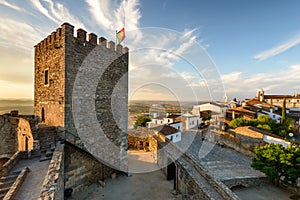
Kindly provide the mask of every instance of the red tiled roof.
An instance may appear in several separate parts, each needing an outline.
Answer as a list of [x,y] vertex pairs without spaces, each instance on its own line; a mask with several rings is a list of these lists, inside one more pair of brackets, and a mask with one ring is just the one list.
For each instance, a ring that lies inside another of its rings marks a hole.
[[182,115],[172,114],[168,116],[165,118],[170,118],[174,119],[180,117]]
[[275,107],[273,105],[265,102],[261,101],[258,100],[253,98],[254,99],[247,100],[244,102],[250,105],[255,105],[259,104],[266,107]]
[[179,132],[177,129],[171,126],[167,125],[164,125],[162,126],[151,128],[158,131],[158,133],[159,133],[166,136],[169,135]]
[[300,97],[296,97],[293,95],[264,95],[264,99],[277,99],[292,98],[298,98]]

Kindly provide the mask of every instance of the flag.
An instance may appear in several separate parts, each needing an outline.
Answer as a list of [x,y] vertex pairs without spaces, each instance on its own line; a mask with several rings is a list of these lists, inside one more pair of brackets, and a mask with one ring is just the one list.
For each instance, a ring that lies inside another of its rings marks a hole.
[[123,27],[121,30],[116,33],[117,38],[118,42],[119,45],[125,38],[125,30]]

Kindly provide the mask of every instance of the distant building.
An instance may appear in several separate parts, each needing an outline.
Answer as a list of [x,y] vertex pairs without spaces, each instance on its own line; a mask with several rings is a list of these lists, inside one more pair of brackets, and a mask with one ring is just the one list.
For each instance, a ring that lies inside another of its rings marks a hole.
[[293,95],[267,95],[265,94],[263,89],[259,89],[261,90],[258,90],[256,98],[260,101],[263,101],[268,103],[272,105],[279,106],[281,106],[282,107],[284,99],[286,99],[286,107],[289,108],[300,108],[300,94],[296,93]]

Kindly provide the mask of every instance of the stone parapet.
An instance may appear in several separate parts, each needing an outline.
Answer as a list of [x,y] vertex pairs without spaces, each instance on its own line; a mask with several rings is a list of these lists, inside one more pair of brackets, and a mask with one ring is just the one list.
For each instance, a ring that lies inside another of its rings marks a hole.
[[64,198],[64,145],[59,142],[58,142],[52,157],[48,170],[47,174],[44,180],[39,200],[63,200]]

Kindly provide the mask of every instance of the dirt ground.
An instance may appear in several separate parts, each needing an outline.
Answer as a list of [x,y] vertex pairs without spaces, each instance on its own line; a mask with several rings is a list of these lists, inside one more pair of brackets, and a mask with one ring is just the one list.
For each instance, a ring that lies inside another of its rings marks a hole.
[[152,158],[151,159],[150,153],[141,152],[137,151],[129,151],[129,167],[130,175],[129,177],[125,176],[118,177],[114,179],[107,179],[103,188],[98,184],[94,184],[89,187],[84,191],[73,195],[72,200],[138,200],[177,200],[181,199],[180,196],[174,195],[172,194],[173,190],[173,181],[167,181],[161,170],[160,171]]

